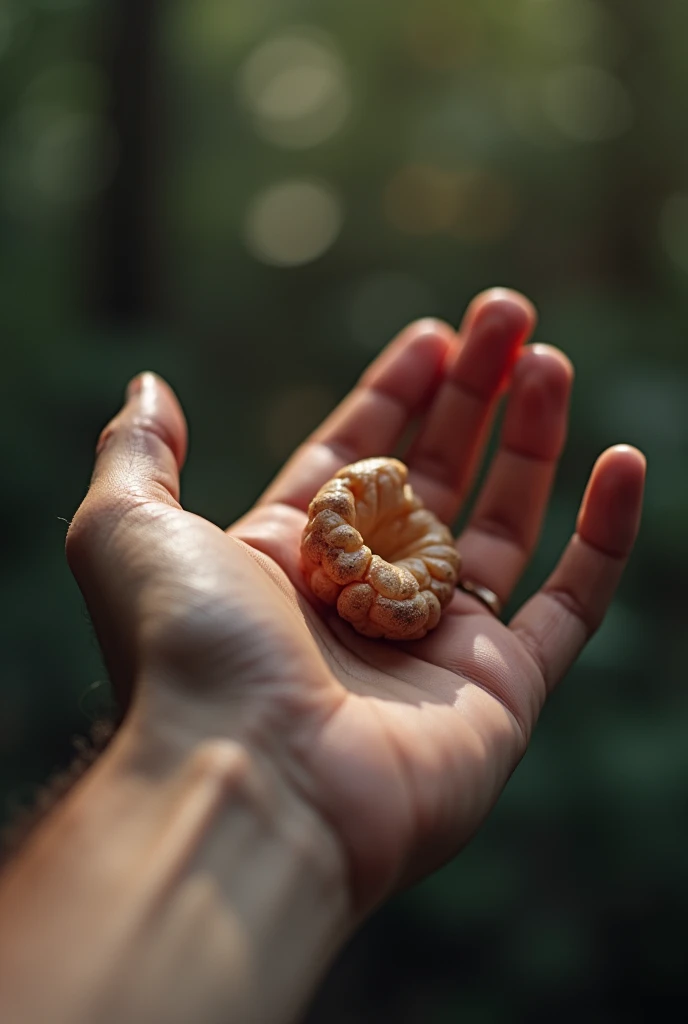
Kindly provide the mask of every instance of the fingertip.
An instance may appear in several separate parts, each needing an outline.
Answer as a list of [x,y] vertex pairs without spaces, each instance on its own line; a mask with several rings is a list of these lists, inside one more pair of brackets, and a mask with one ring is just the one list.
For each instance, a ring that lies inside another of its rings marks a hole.
[[571,360],[563,351],[552,345],[538,342],[531,345],[524,349],[522,355],[522,359],[529,357],[545,361],[554,368],[550,372],[555,373],[554,367],[558,368],[559,372],[565,374],[570,381],[575,377],[575,368]]
[[412,395],[420,395],[425,402],[428,390],[433,393],[440,380],[448,359],[455,353],[457,340],[456,331],[448,324],[436,318],[424,318],[413,322],[403,329],[374,362],[366,369],[361,379],[366,385],[379,387],[417,403]]
[[571,389],[575,375],[573,364],[563,352],[553,346],[539,343],[521,349],[512,376],[511,388],[526,385],[531,382],[538,385],[544,390],[555,396],[565,396]]
[[407,334],[417,337],[438,337],[448,342],[454,341],[456,336],[456,331],[450,324],[440,318],[428,317],[423,317],[413,321],[404,329],[403,334]]
[[140,373],[130,380],[126,388],[125,395],[125,400],[128,401],[137,396],[142,391],[144,373]]
[[428,353],[432,350],[443,359],[448,355],[455,351],[457,343],[457,334],[454,328],[445,321],[434,318],[423,318],[409,324],[406,329],[402,332],[401,339],[405,348],[416,348]]
[[144,392],[151,392],[161,386],[171,390],[164,380],[152,371],[141,371],[132,378],[127,386],[125,395],[127,400],[134,398]]
[[621,444],[607,449],[597,459],[582,503],[578,521],[578,531],[583,539],[611,555],[619,557],[627,557],[635,542],[640,526],[646,471],[646,459],[643,453],[633,446]]
[[632,445],[624,444],[617,444],[605,450],[597,459],[591,477],[591,486],[599,478],[606,488],[624,491],[630,497],[641,499],[645,481],[647,466],[646,457],[641,451]]
[[535,316],[533,306],[521,294],[499,288],[480,294],[469,307],[460,330],[461,345],[460,352],[450,373],[455,382],[484,399],[495,399],[510,378],[521,348],[530,336],[535,323]]
[[573,379],[573,367],[564,354],[551,346],[537,345],[521,350],[510,380],[510,392],[502,429],[502,439],[504,446],[517,453],[552,462],[558,458],[564,445],[567,431],[569,402]]
[[536,308],[532,302],[520,292],[504,287],[492,287],[478,294],[469,305],[461,327],[462,331],[488,317],[500,321],[512,330],[524,335],[530,334],[536,326],[538,317]]
[[188,435],[186,419],[178,399],[173,389],[162,377],[151,371],[142,371],[131,380],[126,390],[127,405],[135,403],[136,412],[158,423],[180,469],[185,462],[188,445]]
[[645,454],[640,450],[634,446],[627,444],[617,444],[606,450],[600,457],[599,461],[604,459],[613,458],[618,468],[624,465],[624,471],[631,473],[640,474],[644,477],[647,470],[647,460]]

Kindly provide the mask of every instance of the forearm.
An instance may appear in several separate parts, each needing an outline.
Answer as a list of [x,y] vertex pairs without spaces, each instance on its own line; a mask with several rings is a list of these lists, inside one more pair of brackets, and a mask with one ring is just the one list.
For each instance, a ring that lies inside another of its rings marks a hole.
[[34,836],[0,881],[0,1017],[19,1023],[49,1019],[52,1024],[107,1024],[164,1021],[168,1024],[227,1022],[286,1022],[293,1019],[346,934],[348,917],[344,864],[337,844],[319,818],[287,787],[271,764],[230,741],[196,746],[177,757],[149,757],[126,727],[101,759]]

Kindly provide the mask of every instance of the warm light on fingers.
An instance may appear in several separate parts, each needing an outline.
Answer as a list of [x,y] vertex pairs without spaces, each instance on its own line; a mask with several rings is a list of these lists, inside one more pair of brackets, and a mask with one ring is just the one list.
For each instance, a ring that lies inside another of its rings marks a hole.
[[502,430],[502,443],[509,451],[543,460],[552,460],[558,457],[564,445],[568,423],[568,408],[574,373],[572,365],[565,355],[554,347],[539,344],[526,347],[521,351],[509,383],[510,399],[506,409]]
[[472,327],[477,317],[481,315],[485,306],[518,307],[527,321],[529,332],[533,331],[537,323],[537,310],[531,301],[519,292],[505,287],[491,287],[476,295],[469,304],[464,315],[460,329],[463,334]]
[[628,556],[634,544],[640,524],[646,468],[645,456],[637,449],[626,445],[619,445],[605,451],[599,458],[594,467],[582,502],[577,525],[577,530],[581,538],[594,547],[609,555],[622,558]]
[[529,301],[519,294],[505,289],[493,289],[475,298],[468,308],[460,329],[460,333],[465,342],[454,371],[450,373],[451,378],[470,392],[487,398],[494,397],[512,368],[521,347],[529,337],[535,325],[535,312]]

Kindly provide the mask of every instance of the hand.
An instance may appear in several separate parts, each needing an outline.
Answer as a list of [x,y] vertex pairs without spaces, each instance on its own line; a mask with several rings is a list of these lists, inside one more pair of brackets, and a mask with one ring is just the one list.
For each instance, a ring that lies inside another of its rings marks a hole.
[[443,520],[451,523],[465,498],[499,397],[508,382],[509,392],[499,448],[459,544],[465,577],[489,587],[506,603],[529,560],[539,533],[565,432],[572,370],[567,358],[551,346],[522,347],[534,328],[535,313],[525,298],[498,289],[474,299],[459,332],[430,319],[409,326],[368,369],[355,390],[299,450],[253,509],[225,532],[179,505],[179,475],[187,446],[183,413],[168,386],[149,373],[133,381],[126,406],[101,436],[91,488],[68,533],[67,555],[86,598],[120,699],[131,706],[127,721],[147,743],[189,747],[210,737],[235,739],[259,760],[266,757],[335,835],[348,862],[353,910],[359,916],[397,887],[421,876],[457,853],[489,811],[526,747],[543,703],[602,620],[634,542],[640,517],[645,466],[643,456],[623,446],[604,452],[593,470],[573,538],[545,586],[504,625],[476,599],[458,590],[438,629],[423,640],[403,644],[364,639],[308,593],[299,568],[299,545],[309,499],[340,466],[367,456],[390,454],[418,416],[420,423],[405,459],[414,489]]

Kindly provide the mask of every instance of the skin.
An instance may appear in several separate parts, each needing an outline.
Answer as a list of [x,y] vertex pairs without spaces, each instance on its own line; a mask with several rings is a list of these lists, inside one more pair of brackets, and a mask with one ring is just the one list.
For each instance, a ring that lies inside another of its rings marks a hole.
[[509,388],[500,445],[459,543],[466,577],[485,585],[507,602],[535,547],[565,436],[573,370],[564,354],[546,345],[527,345],[537,319],[531,303],[516,293],[497,288],[472,301],[459,331],[429,319],[408,326],[364,374],[356,388],[300,448],[254,507],[227,531],[181,508],[178,477],[186,455],[187,435],[183,413],[169,386],[149,372],[131,382],[126,405],[101,435],[91,487],[68,532],[67,554],[92,615],[117,692],[128,711],[123,731],[153,758],[189,751],[208,739],[230,739],[277,770],[288,786],[328,829],[344,857],[351,921],[359,920],[385,897],[454,856],[489,812],[525,750],[546,696],[563,676],[604,617],[637,535],[646,463],[639,451],[621,445],[604,452],[593,469],[573,536],[548,581],[506,624],[496,619],[480,602],[458,590],[438,629],[424,640],[403,644],[364,639],[310,595],[302,577],[298,552],[309,500],[342,465],[368,456],[392,454],[411,422],[420,422],[409,448],[401,453],[416,493],[447,523],[462,509],[499,399]]
[[596,462],[583,502],[575,534],[544,588],[504,624],[474,598],[457,591],[439,627],[420,642],[392,643],[364,639],[308,592],[298,562],[307,502],[341,465],[394,450],[411,421],[419,426],[404,456],[414,489],[441,518],[450,522],[466,495],[498,398],[509,387],[501,444],[459,543],[466,576],[507,600],[535,545],[564,437],[572,370],[563,354],[543,346],[522,347],[534,329],[534,310],[523,297],[498,289],[474,300],[458,333],[434,320],[411,325],[365,373],[358,387],[300,449],[251,512],[225,531],[179,505],[179,473],[187,451],[185,418],[171,390],[151,373],[134,379],[124,408],[102,434],[90,489],[69,530],[66,552],[88,603],[126,717],[104,754],[45,819],[0,877],[0,1018],[18,1024],[146,1024],[153,1019],[172,1024],[290,1024],[302,1011],[321,974],[363,917],[381,900],[457,853],[487,814],[525,749],[543,702],[604,616],[637,533],[645,468],[641,454],[624,446],[609,450]]

